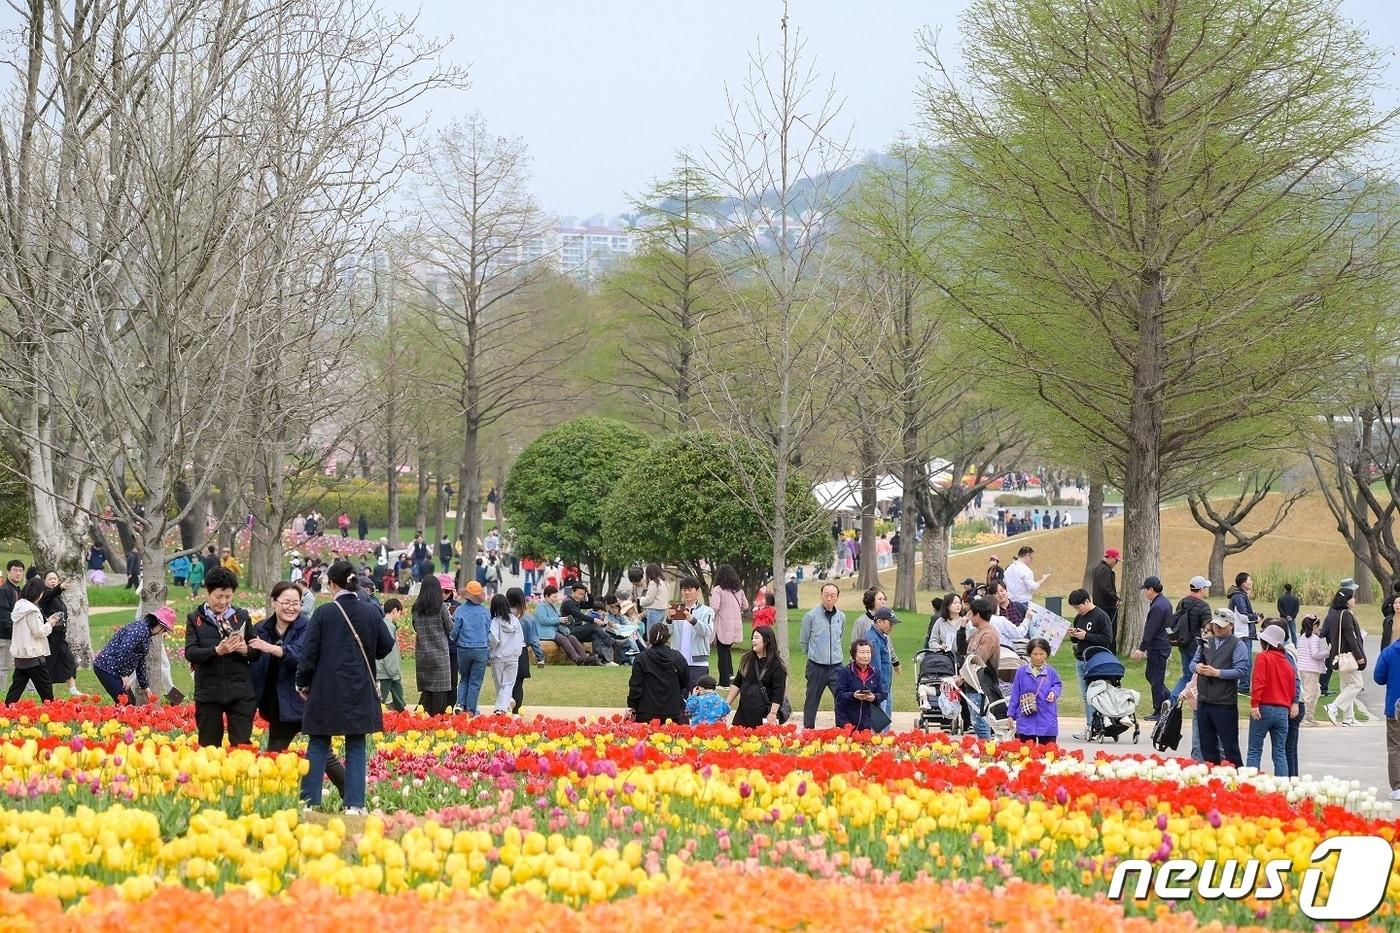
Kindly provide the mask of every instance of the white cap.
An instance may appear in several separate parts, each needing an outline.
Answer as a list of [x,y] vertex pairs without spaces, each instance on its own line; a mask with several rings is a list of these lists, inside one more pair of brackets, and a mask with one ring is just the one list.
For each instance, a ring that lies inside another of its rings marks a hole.
[[1195,590],[1207,590],[1211,585],[1211,581],[1200,575],[1192,576],[1189,582],[1189,588]]

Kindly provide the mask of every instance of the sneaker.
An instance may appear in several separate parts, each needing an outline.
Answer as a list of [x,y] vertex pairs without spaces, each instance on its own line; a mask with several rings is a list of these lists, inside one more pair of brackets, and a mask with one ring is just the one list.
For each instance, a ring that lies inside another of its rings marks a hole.
[[1354,727],[1358,725],[1358,721],[1353,718],[1351,719],[1347,719],[1342,721],[1341,725],[1348,727]]
[[1076,740],[1085,742],[1090,741],[1090,736],[1086,733],[1073,733],[1072,738]]
[[603,666],[610,667],[614,667],[621,666],[617,662],[609,660],[609,661],[605,662]]
[[366,808],[362,807],[348,807],[344,810],[344,814],[348,816],[367,816],[368,812]]
[[72,696],[82,696],[82,691],[75,685],[70,685],[68,693]]
[[1339,724],[1338,713],[1336,706],[1333,704],[1328,704],[1325,708],[1325,712],[1328,718],[1334,726]]
[[1397,788],[1391,791],[1390,798],[1393,801],[1400,801],[1400,788]]

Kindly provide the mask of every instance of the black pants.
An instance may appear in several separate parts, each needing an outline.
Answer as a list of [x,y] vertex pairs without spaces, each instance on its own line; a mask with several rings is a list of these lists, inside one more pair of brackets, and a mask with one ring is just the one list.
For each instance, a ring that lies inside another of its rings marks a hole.
[[207,747],[216,747],[222,744],[225,733],[225,718],[227,718],[227,734],[231,745],[246,745],[251,743],[253,716],[256,706],[255,699],[249,698],[229,703],[220,703],[201,701],[195,702],[195,714],[199,745]]
[[834,681],[840,664],[819,664],[809,660],[806,665],[806,694],[803,711],[803,720],[804,728],[814,728],[816,716],[822,699],[823,691],[831,690],[834,705],[835,699]]
[[529,677],[530,671],[530,652],[528,645],[522,652],[518,665],[517,674],[514,685],[512,695],[514,703],[513,710],[518,716],[523,705],[524,694],[523,689],[523,681]]
[[[292,740],[300,731],[301,725],[300,721],[279,721],[269,723],[267,734],[266,752],[278,752],[287,750]],[[343,761],[332,755],[327,758],[326,775],[344,799],[346,774]]]
[[441,714],[451,707],[455,697],[455,690],[447,690],[443,691],[423,691],[420,695],[420,703],[427,715],[434,716]]
[[1223,760],[1240,768],[1244,763],[1240,753],[1238,711],[1235,704],[1220,704],[1198,703],[1196,725],[1200,730],[1202,754],[1205,761],[1211,764],[1221,764]]
[[727,688],[731,682],[733,670],[732,645],[717,642],[716,646],[718,650],[718,686]]
[[13,704],[21,698],[27,684],[32,683],[42,701],[51,701],[53,697],[52,685],[46,660],[34,666],[22,668],[16,667],[13,672],[12,680],[5,699],[6,704]]
[[1169,699],[1170,693],[1165,683],[1167,665],[1171,654],[1170,649],[1165,650],[1153,649],[1146,652],[1146,677],[1151,688],[1152,700],[1151,715],[1157,715],[1161,712],[1162,704]]
[[607,632],[605,628],[595,623],[591,622],[584,624],[570,626],[571,634],[581,643],[593,643],[594,655],[600,657],[605,661],[616,661],[615,652],[616,640]]

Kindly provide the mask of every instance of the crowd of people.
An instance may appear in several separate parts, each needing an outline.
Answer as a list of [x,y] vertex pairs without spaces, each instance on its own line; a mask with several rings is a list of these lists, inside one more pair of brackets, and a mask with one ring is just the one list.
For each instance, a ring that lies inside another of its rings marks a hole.
[[[626,706],[637,720],[763,726],[791,718],[789,673],[775,634],[777,594],[765,586],[750,598],[733,566],[716,566],[708,595],[694,576],[671,580],[657,563],[630,568],[610,592],[593,594],[574,567],[522,561],[523,586],[504,587],[499,534],[482,541],[475,574],[463,585],[434,566],[421,532],[402,554],[356,568],[349,560],[290,560],[289,574],[266,594],[267,617],[236,603],[241,565],[231,551],[211,548],[171,565],[177,583],[205,597],[185,619],[183,656],[194,674],[194,728],[201,744],[250,742],[255,712],[268,722],[267,749],[284,750],[299,733],[308,736],[310,767],[303,795],[314,806],[328,776],[350,807],[364,807],[364,737],[382,727],[382,710],[407,706],[398,652],[399,632],[407,626],[414,634],[418,704],[426,713],[520,713],[531,668],[545,665],[550,648],[575,665],[630,666]],[[1221,607],[1210,606],[1210,580],[1194,576],[1174,606],[1155,575],[1141,582],[1147,622],[1131,656],[1145,662],[1153,722],[1185,707],[1193,718],[1193,755],[1201,761],[1260,767],[1267,746],[1275,774],[1298,774],[1298,731],[1319,725],[1317,711],[1343,729],[1370,715],[1360,698],[1368,665],[1386,692],[1387,739],[1393,796],[1400,800],[1400,651],[1390,638],[1400,590],[1385,605],[1381,656],[1370,666],[1352,580],[1343,580],[1324,616],[1306,615],[1287,584],[1272,616],[1255,609],[1253,577],[1237,574]],[[983,738],[1005,728],[1025,742],[1057,742],[1064,685],[1051,663],[1052,645],[1032,634],[1028,610],[1051,575],[1036,571],[1034,547],[1022,546],[1009,566],[990,554],[984,576],[937,600],[920,648],[952,658],[962,725]],[[813,729],[824,694],[830,692],[837,726],[882,731],[891,726],[895,677],[901,666],[892,635],[899,621],[878,585],[861,593],[862,610],[848,618],[834,580],[820,587],[820,602],[802,616],[796,639],[805,663],[801,726]],[[29,688],[48,701],[59,683],[78,693],[59,577],[11,560],[0,588],[0,643],[11,704]],[[97,681],[114,702],[156,700],[170,680],[165,640],[177,631],[175,611],[164,607],[117,629],[93,660]],[[1117,651],[1119,551],[1110,547],[1090,574],[1090,586],[1070,592],[1070,641],[1086,722],[1076,739],[1091,739],[1094,722],[1087,672],[1094,653]],[[1237,703],[1248,695],[1251,716],[1242,742]],[[479,702],[488,675],[496,698],[488,711]],[[795,573],[784,588],[786,607],[797,606]],[[332,736],[345,736],[344,759],[330,754]],[[1168,669],[1175,654],[1181,667],[1174,683]]]

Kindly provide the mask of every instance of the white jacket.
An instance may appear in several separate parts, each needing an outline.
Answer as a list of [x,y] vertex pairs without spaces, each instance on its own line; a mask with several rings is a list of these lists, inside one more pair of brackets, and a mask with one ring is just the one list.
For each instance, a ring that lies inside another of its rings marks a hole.
[[518,660],[524,648],[524,635],[521,620],[510,614],[505,618],[491,617],[488,639],[489,659],[493,661]]
[[25,659],[44,658],[49,656],[49,648],[47,637],[53,628],[44,617],[38,606],[27,600],[21,599],[16,602],[12,615],[13,629],[11,652],[14,658]]

